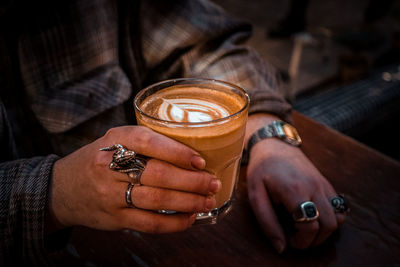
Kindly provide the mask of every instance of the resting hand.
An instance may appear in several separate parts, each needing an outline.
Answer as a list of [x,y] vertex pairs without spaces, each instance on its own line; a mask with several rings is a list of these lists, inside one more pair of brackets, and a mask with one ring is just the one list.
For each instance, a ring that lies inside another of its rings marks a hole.
[[[159,233],[181,231],[189,227],[195,221],[195,213],[208,211],[215,207],[215,200],[212,195],[220,189],[220,183],[216,177],[204,171],[205,163],[197,152],[180,143],[141,126],[127,126],[110,129],[103,137],[65,157],[56,162],[54,167],[49,206],[50,212],[61,227],[80,225],[103,230],[115,230],[127,228],[145,232]],[[113,152],[98,151],[101,148],[110,146],[119,143],[128,149],[142,155],[150,157],[141,177],[141,185],[135,185],[131,192],[131,198],[135,208],[129,208],[125,200],[125,194],[129,180],[127,174],[114,171],[109,168]],[[164,215],[157,212],[159,210],[172,210],[180,212],[173,215]]]
[[[337,194],[330,184],[302,152],[300,149],[275,138],[270,138],[261,141],[253,146],[247,171],[249,200],[262,229],[269,238],[278,252],[282,252],[289,243],[293,248],[304,249],[321,243],[345,220],[345,215],[334,212],[329,200]],[[286,214],[291,214],[304,201],[313,201],[319,212],[319,216],[317,220],[306,222],[295,222],[290,219],[295,229],[294,233],[285,233],[283,226],[279,222],[274,209],[279,206],[284,206]],[[266,125],[267,120],[260,124],[261,120],[249,127],[256,128],[255,124]]]

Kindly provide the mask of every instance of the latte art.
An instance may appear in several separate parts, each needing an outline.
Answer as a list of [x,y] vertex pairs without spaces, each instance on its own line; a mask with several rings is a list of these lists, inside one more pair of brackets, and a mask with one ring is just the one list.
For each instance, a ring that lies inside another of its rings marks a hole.
[[189,122],[193,123],[200,122],[206,122],[225,117],[229,116],[229,112],[221,106],[211,102],[199,99],[181,98],[177,99],[164,99],[161,105],[159,106],[158,115],[159,118],[164,120],[178,122]]
[[169,122],[178,124],[183,123],[181,127],[199,127],[203,122],[208,123],[220,119],[228,118],[241,110],[243,104],[238,96],[229,92],[207,88],[190,86],[183,87],[177,86],[172,86],[158,91],[156,95],[151,95],[145,98],[140,107],[145,113],[154,118]]

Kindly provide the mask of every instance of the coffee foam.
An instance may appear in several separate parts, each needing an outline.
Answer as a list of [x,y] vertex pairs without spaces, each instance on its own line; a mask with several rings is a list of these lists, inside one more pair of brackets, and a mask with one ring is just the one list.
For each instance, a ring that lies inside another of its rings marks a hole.
[[209,101],[197,99],[187,98],[180,98],[178,99],[164,99],[158,110],[158,117],[164,120],[176,122],[188,122],[193,123],[202,122],[206,122],[229,116],[229,112],[223,107],[215,103]]
[[142,103],[140,107],[145,113],[152,117],[166,121],[181,123],[198,123],[207,122],[228,117],[241,109],[242,101],[235,95],[224,92],[206,88],[194,87],[187,87],[181,88],[178,86],[173,86],[162,90],[156,94],[148,97]]

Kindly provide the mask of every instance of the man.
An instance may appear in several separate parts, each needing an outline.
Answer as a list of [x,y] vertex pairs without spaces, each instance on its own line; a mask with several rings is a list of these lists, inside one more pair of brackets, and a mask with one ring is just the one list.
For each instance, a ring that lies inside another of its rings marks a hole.
[[[277,138],[264,138],[256,133],[276,120],[290,121],[290,107],[279,94],[275,70],[250,49],[240,44],[251,34],[249,26],[230,18],[218,7],[206,1],[114,1],[102,0],[53,2],[44,0],[32,2],[20,0],[12,2],[2,10],[1,21],[2,32],[0,50],[4,59],[1,94],[1,141],[6,149],[0,165],[1,189],[1,249],[8,263],[21,253],[24,260],[38,264],[46,261],[54,240],[62,247],[65,230],[75,225],[82,225],[98,229],[115,230],[127,228],[140,231],[159,233],[185,230],[195,221],[195,212],[205,212],[215,207],[215,200],[212,196],[221,186],[216,176],[203,171],[206,163],[197,152],[171,139],[139,126],[118,126],[135,124],[131,98],[143,87],[154,82],[174,77],[200,77],[224,80],[240,85],[249,92],[251,103],[245,143],[249,141],[248,186],[250,202],[262,229],[279,253],[288,245],[301,249],[322,243],[344,220],[344,213],[335,213],[329,200],[337,194],[328,182],[297,147]],[[98,150],[114,144],[120,144],[127,149],[148,157],[147,165],[141,175],[141,186],[127,192],[127,175],[109,170],[112,153]],[[286,237],[274,211],[273,205],[283,205],[288,213],[293,214],[297,232],[292,236]],[[179,214],[165,215],[147,211],[161,209],[178,210]],[[128,207],[128,201],[133,201],[135,208]],[[310,208],[312,213],[297,214]]]

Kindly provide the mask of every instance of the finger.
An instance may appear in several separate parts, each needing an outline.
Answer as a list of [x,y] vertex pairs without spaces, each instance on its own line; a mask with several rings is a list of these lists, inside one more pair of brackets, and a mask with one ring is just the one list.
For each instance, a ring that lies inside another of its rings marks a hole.
[[[326,181],[325,188],[325,194],[329,203],[330,208],[333,210],[335,210],[330,202],[332,198],[338,196],[338,195],[332,185]],[[336,221],[338,226],[344,223],[346,216],[346,214],[344,213],[337,213],[333,212],[335,213]]]
[[279,253],[283,252],[286,246],[285,236],[282,228],[279,223],[268,194],[266,188],[263,183],[261,179],[250,179],[248,184],[249,198],[250,203],[260,225],[263,231],[270,240],[275,248]]
[[290,237],[290,242],[291,246],[297,249],[305,249],[309,247],[310,246],[317,235],[319,229],[319,225],[318,220],[313,220],[315,221],[303,222],[299,222],[295,223],[296,234],[294,236]]
[[336,230],[338,226],[337,220],[331,205],[328,199],[325,195],[326,194],[319,194],[319,195],[313,198],[313,200],[315,204],[318,208],[319,214],[319,231],[317,236],[313,242],[313,245],[318,245],[322,243],[324,241],[330,236],[332,232]]
[[[318,220],[313,220],[311,221],[295,222],[294,226],[295,230],[295,234],[290,237],[290,241],[291,246],[297,249],[305,249],[309,247],[312,243],[316,237],[319,231],[319,224]],[[297,196],[297,199],[292,200],[294,201],[284,203],[287,208],[292,215],[297,208],[304,202],[310,199],[306,197]],[[319,211],[317,204],[316,206],[317,210]]]
[[102,140],[103,144],[110,145],[118,143],[137,153],[169,162],[180,167],[188,169],[204,169],[206,164],[204,159],[199,154],[199,153],[185,145],[168,137],[155,132],[148,128],[143,126],[123,126],[121,127],[113,128],[108,131]]
[[197,214],[184,213],[165,215],[154,212],[147,211],[139,209],[133,209],[127,208],[125,209],[121,209],[120,213],[118,217],[123,229],[126,228],[148,233],[167,233],[178,232],[183,231],[190,227],[194,222]]
[[216,206],[216,201],[214,196],[206,196],[173,190],[164,189],[160,188],[145,186],[135,186],[132,190],[131,197],[132,201],[137,208],[152,210],[172,210],[180,212],[208,212]]
[[338,226],[344,223],[345,222],[346,214],[340,213],[335,213],[336,218],[338,225]]
[[[179,168],[166,162],[155,159],[148,160],[145,170],[141,173],[140,182],[143,186],[144,185],[177,190],[207,195],[217,193],[221,187],[221,183],[214,175],[204,171],[195,171]],[[111,171],[110,175],[120,182],[131,182],[126,173],[120,173]]]
[[[208,212],[216,206],[215,196],[206,196],[178,191],[148,186],[135,185],[131,190],[130,194],[130,198],[134,206],[139,209],[152,210],[156,211],[161,210],[172,210],[180,212]],[[118,187],[119,191],[116,195],[116,200],[118,203],[118,207],[128,207],[128,204],[126,200],[126,192],[128,189],[128,183],[119,183]]]
[[221,187],[221,183],[214,175],[204,171],[193,171],[180,168],[166,162],[154,159],[151,159],[148,163],[146,168],[141,177],[141,183],[145,185],[164,188],[177,190],[196,193],[205,195],[217,193]]
[[331,200],[334,196],[335,197],[339,195],[332,189],[333,190],[329,190],[326,194],[328,196],[328,200],[331,208],[335,214],[336,219],[338,226],[344,223],[346,218],[346,213],[337,213],[334,211],[334,207],[332,205]]

